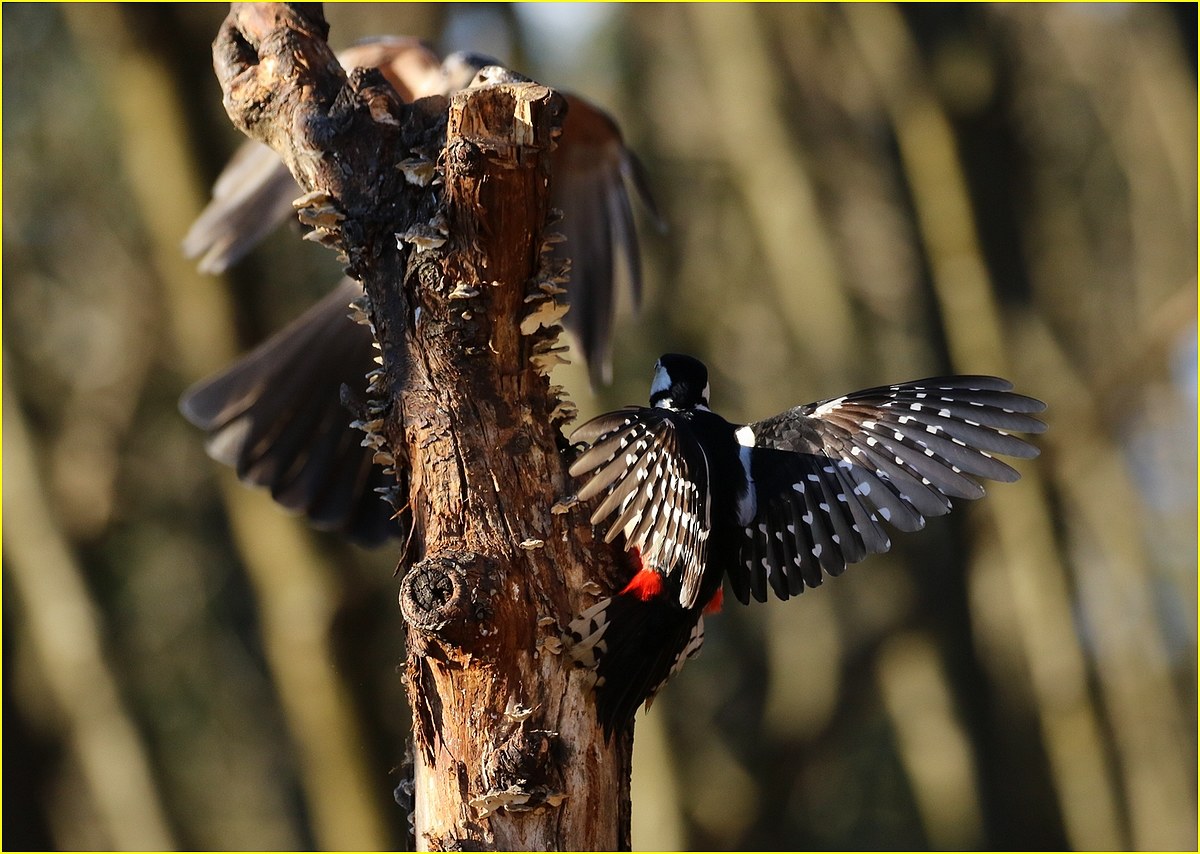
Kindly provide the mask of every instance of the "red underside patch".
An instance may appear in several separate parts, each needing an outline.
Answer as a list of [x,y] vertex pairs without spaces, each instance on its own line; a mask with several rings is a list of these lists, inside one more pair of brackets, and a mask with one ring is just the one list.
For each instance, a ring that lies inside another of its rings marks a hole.
[[723,604],[723,588],[718,590],[703,609],[703,614],[710,614],[719,612],[722,608]]
[[625,594],[630,594],[643,601],[648,601],[662,593],[664,585],[664,579],[660,574],[652,570],[640,569],[629,583],[620,593]]

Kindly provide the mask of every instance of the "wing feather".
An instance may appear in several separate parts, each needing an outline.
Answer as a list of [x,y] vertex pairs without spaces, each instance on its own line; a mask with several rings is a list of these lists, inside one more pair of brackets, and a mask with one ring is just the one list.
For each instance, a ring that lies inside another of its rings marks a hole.
[[822,582],[823,574],[838,575],[846,565],[891,548],[883,521],[905,532],[922,528],[926,517],[949,513],[954,498],[978,499],[985,491],[974,478],[1013,482],[1020,474],[993,454],[1032,459],[1038,449],[1008,431],[1041,433],[1046,425],[1031,415],[1045,409],[1041,401],[1011,392],[1011,383],[992,376],[933,377],[899,385],[882,386],[799,407],[747,426],[753,442],[750,456],[756,514],[744,531],[740,562],[728,572],[734,592],[744,603],[750,596],[763,601],[769,589],[781,600]]
[[341,404],[341,387],[348,386],[364,396],[375,352],[370,331],[348,318],[348,304],[362,293],[360,285],[346,278],[318,304],[224,371],[186,390],[179,404],[183,415],[208,433],[208,451],[215,460],[234,467],[242,480],[269,488],[273,497],[288,509],[304,513],[318,528],[339,531],[368,546],[401,533],[390,508],[375,492],[382,489],[407,491],[407,470],[401,465],[394,466],[396,475],[385,475],[383,467],[373,463],[374,449],[362,446],[363,433],[351,425],[352,413]]
[[576,337],[588,363],[592,382],[609,382],[611,374],[611,332],[618,289],[628,287],[634,310],[640,307],[642,288],[640,252],[630,193],[630,183],[653,219],[659,216],[648,191],[644,172],[632,151],[625,144],[617,124],[608,114],[582,97],[564,92],[568,107],[559,144],[553,152],[551,202],[564,213],[559,229],[567,240],[555,247],[555,254],[572,258],[572,271],[567,286],[567,302],[572,306],[563,323]]
[[590,517],[594,525],[613,517],[604,539],[610,542],[621,533],[627,548],[638,548],[643,564],[680,584],[680,603],[689,608],[695,603],[707,555],[708,521],[708,468],[703,451],[683,416],[667,410],[635,407],[598,417],[576,429],[570,440],[590,442],[569,468],[570,474],[588,478],[577,494],[581,501],[604,496]]

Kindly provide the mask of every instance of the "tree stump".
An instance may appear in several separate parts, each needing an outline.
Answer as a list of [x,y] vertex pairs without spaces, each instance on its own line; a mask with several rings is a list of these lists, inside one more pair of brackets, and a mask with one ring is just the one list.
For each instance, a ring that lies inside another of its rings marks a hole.
[[376,70],[343,71],[326,43],[328,27],[319,6],[234,4],[214,45],[214,61],[230,119],[244,132],[277,150],[308,194],[296,203],[314,238],[338,251],[367,294],[360,307],[375,333],[383,364],[370,376],[370,397],[354,404],[381,464],[409,468],[408,493],[390,497],[410,515],[414,534],[403,558],[400,604],[407,623],[406,685],[414,716],[415,842],[428,850],[628,849],[631,734],[604,742],[586,679],[560,655],[563,626],[617,581],[619,553],[595,539],[587,517],[562,499],[574,491],[566,472],[560,428],[574,408],[547,375],[559,357],[557,322],[565,308],[556,300],[564,274],[546,255],[551,148],[565,109],[561,97],[536,83],[500,83],[404,105]]

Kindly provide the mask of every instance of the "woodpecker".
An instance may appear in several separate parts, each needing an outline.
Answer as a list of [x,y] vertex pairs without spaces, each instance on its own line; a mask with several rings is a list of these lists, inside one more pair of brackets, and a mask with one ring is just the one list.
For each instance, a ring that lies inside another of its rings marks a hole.
[[[377,367],[370,328],[350,320],[349,306],[364,294],[360,283],[343,278],[322,301],[225,370],[194,385],[183,394],[179,408],[189,420],[207,432],[209,455],[235,468],[243,481],[269,488],[274,498],[287,508],[304,514],[315,527],[343,534],[369,547],[404,533],[379,494],[407,495],[407,472],[401,459],[386,474],[344,405],[342,388],[356,401],[367,397],[367,374]],[[555,256],[572,258],[565,298],[571,308],[563,322],[576,338],[595,383],[608,382],[610,374],[610,335],[616,292],[624,281],[637,308],[642,282],[630,190],[640,197],[653,223],[663,226],[639,160],[625,144],[614,118],[578,95],[563,93],[568,105],[562,131],[551,157],[551,202],[564,216],[554,227],[567,239],[553,247]],[[295,217],[291,201],[302,192],[274,150],[251,140],[240,148],[213,185],[213,198],[184,238],[184,254],[198,259],[201,272],[220,273],[236,262],[286,219]],[[377,67],[405,102],[506,78],[494,59],[465,51],[440,59],[419,39],[389,35],[364,40],[337,55],[344,68]]]
[[629,726],[639,705],[648,703],[703,643],[703,613],[720,609],[725,577],[739,602],[766,601],[769,591],[783,601],[842,573],[847,565],[891,548],[884,522],[901,531],[921,530],[927,518],[949,513],[954,498],[979,499],[985,489],[971,476],[1012,483],[1020,474],[993,454],[1033,459],[1039,450],[1010,433],[1041,433],[1046,425],[1029,414],[1044,410],[1043,402],[1012,392],[1010,382],[991,376],[937,377],[868,389],[801,406],[747,425],[732,424],[709,409],[708,368],[690,355],[665,354],[656,362],[648,407],[634,406],[603,414],[576,428],[569,440],[582,449],[569,468],[571,476],[587,478],[576,497],[585,502],[600,498],[590,517],[597,526],[615,515],[604,538],[608,543],[621,536],[631,562],[632,577],[618,594],[598,601],[569,625],[567,641],[575,663],[593,671],[598,717],[608,737]]

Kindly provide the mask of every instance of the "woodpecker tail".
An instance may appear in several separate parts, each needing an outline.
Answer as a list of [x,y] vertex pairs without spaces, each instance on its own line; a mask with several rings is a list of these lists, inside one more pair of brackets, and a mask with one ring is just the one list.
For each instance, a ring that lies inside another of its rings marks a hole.
[[633,583],[621,594],[597,602],[570,624],[566,640],[569,654],[578,666],[593,671],[598,718],[608,739],[631,723],[638,707],[644,702],[649,706],[655,694],[683,665],[685,661],[698,653],[703,641],[703,621],[700,609],[685,610],[666,596],[647,597]]

